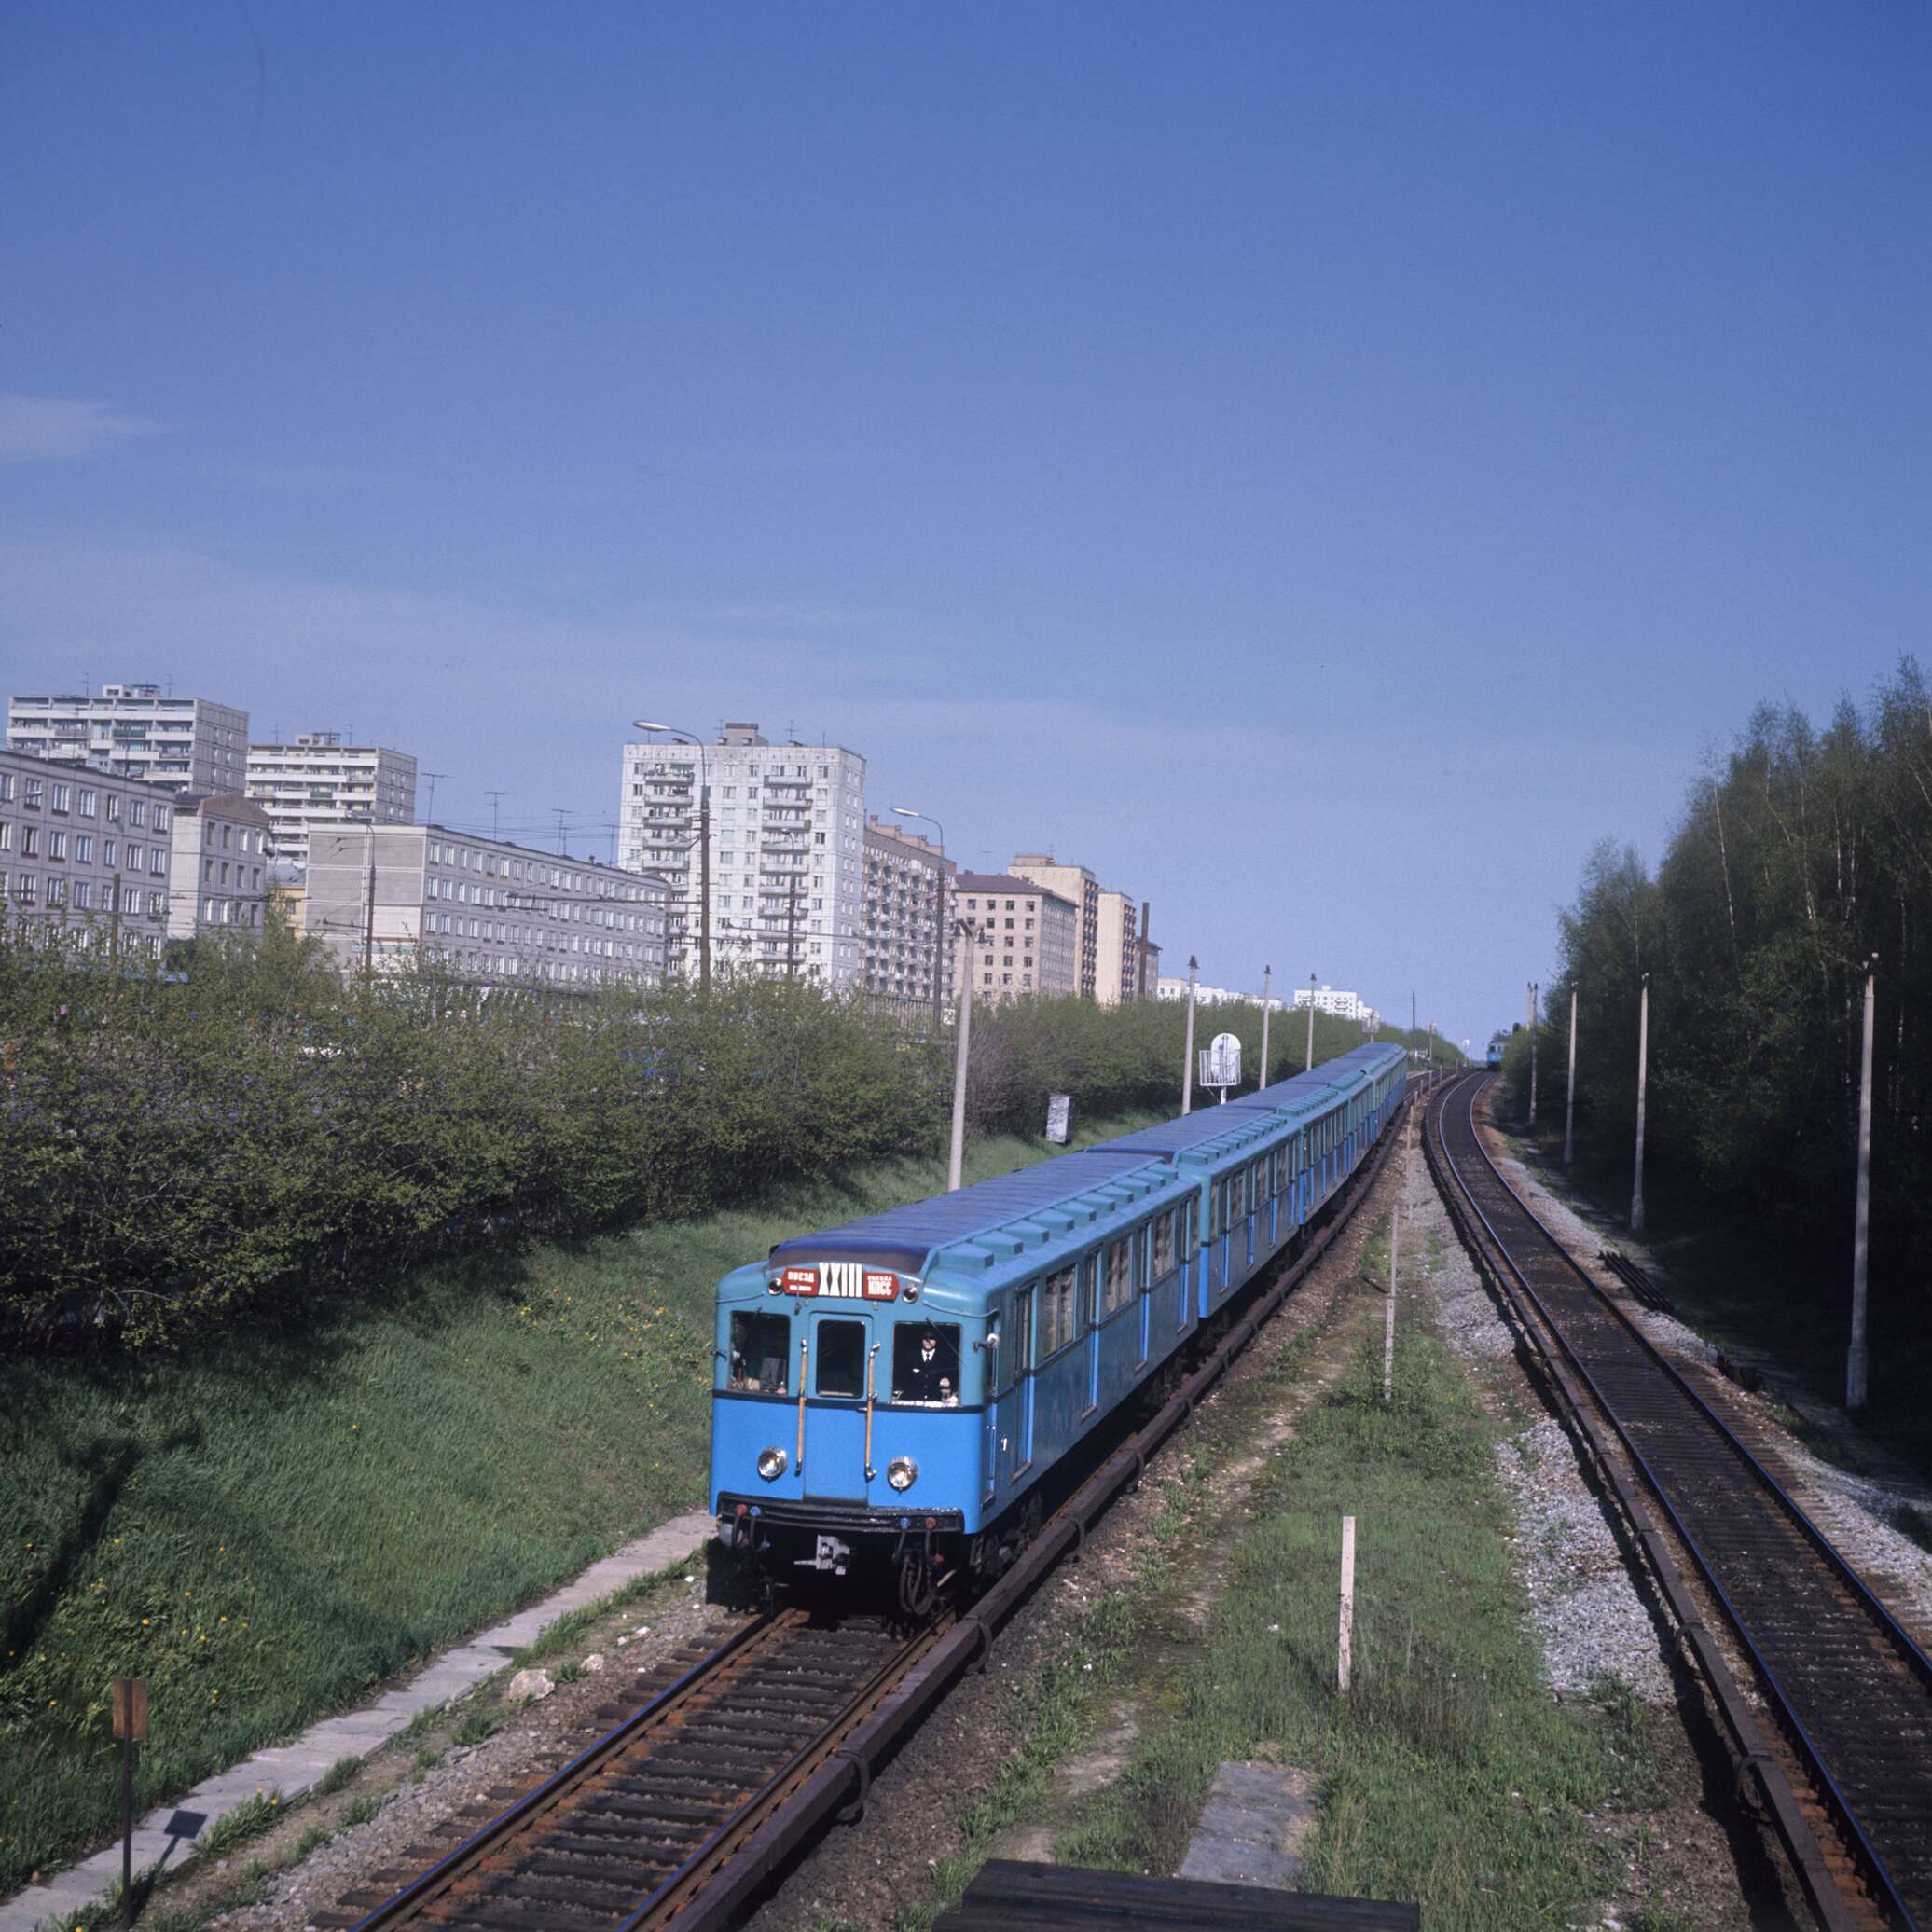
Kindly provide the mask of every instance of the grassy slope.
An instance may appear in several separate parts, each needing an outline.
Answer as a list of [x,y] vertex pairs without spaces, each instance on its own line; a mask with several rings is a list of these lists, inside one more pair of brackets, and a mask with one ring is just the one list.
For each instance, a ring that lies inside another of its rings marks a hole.
[[[383,1308],[326,1308],[297,1331],[228,1336],[203,1359],[172,1363],[46,1361],[0,1364],[0,1586],[6,1619],[0,1693],[0,1893],[110,1832],[117,1791],[104,1706],[108,1678],[125,1671],[151,1678],[152,1732],[136,1787],[149,1804],[352,1698],[431,1649],[545,1592],[638,1530],[704,1499],[712,1290],[720,1275],[785,1235],[943,1189],[943,1165],[905,1159],[864,1169],[843,1186],[794,1189],[744,1209],[422,1273],[399,1285]],[[1041,1158],[1039,1144],[1001,1138],[971,1149],[969,1180]],[[1142,1122],[1095,1124],[1080,1145]]]

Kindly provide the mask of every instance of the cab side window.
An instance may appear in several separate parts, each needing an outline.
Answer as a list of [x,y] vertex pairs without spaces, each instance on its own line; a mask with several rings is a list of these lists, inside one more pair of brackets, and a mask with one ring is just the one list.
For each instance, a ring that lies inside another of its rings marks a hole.
[[960,1337],[962,1332],[958,1324],[907,1322],[897,1324],[894,1333],[891,1399],[896,1402],[955,1404],[959,1401]]

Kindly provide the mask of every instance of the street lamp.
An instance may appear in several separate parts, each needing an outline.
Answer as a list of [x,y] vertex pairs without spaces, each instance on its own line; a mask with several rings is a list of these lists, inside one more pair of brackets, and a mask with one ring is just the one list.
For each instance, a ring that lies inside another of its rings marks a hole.
[[1316,996],[1318,974],[1311,970],[1310,978],[1306,1058],[1304,1070],[1312,1070],[1315,1026]]
[[959,1191],[962,1184],[964,1128],[973,991],[971,973],[972,948],[978,934],[974,920],[961,918],[955,922],[962,955],[959,982],[955,1078],[950,1134],[948,1192]]
[[701,738],[658,722],[635,720],[632,728],[648,732],[659,732],[690,744],[697,749],[699,771],[699,825],[698,829],[700,897],[699,933],[700,991],[709,991],[711,960],[710,870],[710,809],[708,772],[704,744]]
[[937,1038],[942,1019],[942,995],[943,967],[946,935],[945,878],[944,868],[945,834],[941,822],[933,816],[904,807],[893,807],[893,814],[932,824],[938,835],[935,873],[935,912],[934,982],[932,991],[932,1017],[933,1038]]

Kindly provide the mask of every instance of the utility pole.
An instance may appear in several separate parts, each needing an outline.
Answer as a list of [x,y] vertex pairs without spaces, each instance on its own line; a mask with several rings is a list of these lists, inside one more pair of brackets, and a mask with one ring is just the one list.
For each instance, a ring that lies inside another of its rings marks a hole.
[[1315,1024],[1317,973],[1311,971],[1309,989],[1310,993],[1307,1035],[1306,1057],[1304,1070],[1312,1070]]
[[1578,984],[1573,979],[1570,1005],[1567,1055],[1567,1072],[1566,1091],[1566,1120],[1563,1161],[1566,1166],[1571,1164],[1573,1156],[1573,1127],[1578,1006]]
[[1268,1080],[1271,966],[1264,965],[1263,995],[1263,1018],[1258,1084],[1258,1092],[1266,1088]]
[[1847,1409],[1858,1409],[1867,1400],[1867,1309],[1870,1145],[1872,1103],[1872,1076],[1877,957],[1868,959],[1863,1012],[1855,1223],[1851,1336],[1847,1364]]
[[797,975],[797,929],[798,901],[797,879],[794,873],[788,882],[787,915],[787,981],[794,981]]
[[376,883],[375,829],[372,823],[367,832],[367,862],[366,874],[366,901],[363,971],[366,977],[372,972]]
[[1183,1100],[1182,1112],[1184,1116],[1191,1112],[1194,1046],[1196,957],[1190,955],[1183,1074]]
[[964,1128],[973,991],[971,980],[971,949],[973,932],[973,922],[963,919],[957,921],[960,958],[957,1007],[956,1060],[948,1174],[948,1192],[959,1190],[962,1180]]
[[1635,1172],[1630,1224],[1633,1232],[1641,1232],[1644,1225],[1643,1176],[1646,1116],[1648,1045],[1649,973],[1641,975]]
[[1538,1015],[1539,988],[1538,983],[1530,982],[1528,987],[1528,1025],[1530,1059],[1529,1124],[1534,1129],[1538,1110]]

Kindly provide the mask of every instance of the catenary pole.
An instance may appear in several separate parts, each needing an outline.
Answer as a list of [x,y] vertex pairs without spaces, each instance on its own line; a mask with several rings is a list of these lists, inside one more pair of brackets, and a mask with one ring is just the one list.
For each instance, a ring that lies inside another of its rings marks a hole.
[[957,1000],[956,1062],[950,1139],[948,1192],[959,1190],[962,1181],[964,1129],[973,992],[971,978],[971,949],[973,928],[970,921],[959,920],[959,957]]
[[1851,1336],[1847,1362],[1847,1409],[1860,1408],[1867,1400],[1867,1308],[1870,1144],[1871,1132],[1876,956],[1868,961],[1864,996],[1855,1220]]
[[1317,974],[1311,971],[1310,977],[1310,990],[1306,1054],[1304,1070],[1312,1070],[1315,1022]]
[[1197,957],[1190,955],[1189,962],[1188,991],[1183,1074],[1183,1115],[1191,1114],[1195,1025],[1195,989],[1197,967]]
[[1538,1028],[1539,983],[1531,982],[1528,986],[1528,1024],[1530,1064],[1529,1102],[1529,1122],[1533,1128],[1535,1124],[1538,1111]]
[[1264,965],[1263,994],[1263,1018],[1258,1084],[1258,1091],[1264,1090],[1268,1083],[1271,966]]
[[1630,1217],[1632,1232],[1641,1232],[1644,1226],[1643,1174],[1645,1141],[1647,1084],[1649,990],[1649,973],[1641,976],[1634,1187]]
[[1573,980],[1571,994],[1567,1051],[1567,1071],[1566,1090],[1566,1119],[1563,1161],[1566,1166],[1571,1165],[1573,1157],[1573,1127],[1576,1068],[1576,1043],[1578,1007],[1578,986]]

